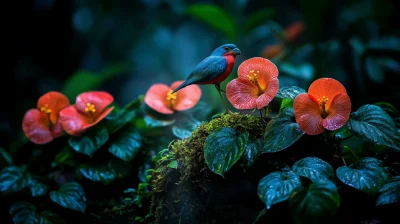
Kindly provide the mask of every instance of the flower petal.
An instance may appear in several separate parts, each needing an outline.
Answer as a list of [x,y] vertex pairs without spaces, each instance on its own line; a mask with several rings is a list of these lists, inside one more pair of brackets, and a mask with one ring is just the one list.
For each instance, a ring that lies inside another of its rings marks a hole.
[[58,119],[58,122],[51,127],[51,132],[54,138],[61,136],[62,136],[63,132],[63,128],[61,123]]
[[285,28],[284,32],[284,36],[287,41],[294,41],[306,28],[306,27],[303,21],[298,21],[296,22],[295,22],[286,28]]
[[323,132],[324,130],[323,124],[323,120],[320,114],[320,109],[318,104],[311,100],[307,93],[303,93],[305,94],[300,94],[295,98],[293,106],[296,121],[299,125],[301,130],[310,135],[317,135]]
[[279,80],[276,78],[274,78],[270,80],[269,79],[267,88],[265,92],[257,98],[256,103],[257,101],[257,108],[260,109],[267,106],[272,100],[274,98],[278,91],[279,85]]
[[29,140],[36,144],[45,144],[50,142],[54,139],[51,132],[49,128],[50,124],[50,121],[47,114],[44,113],[37,109],[29,109],[25,114],[23,118],[22,127],[23,131]]
[[[173,108],[178,111],[182,111],[187,110],[194,107],[198,102],[199,101],[202,94],[200,87],[197,85],[193,84],[186,87],[177,92],[177,101],[174,105],[173,103]],[[178,87],[184,81],[176,81],[171,85],[171,89],[174,89]]]
[[95,107],[96,112],[88,112],[91,113],[96,119],[102,113],[104,109],[112,103],[114,99],[113,96],[106,92],[102,91],[88,91],[90,92],[85,92],[78,95],[76,99],[76,108],[82,113],[87,114],[89,113],[85,111],[85,107],[86,109],[88,103],[93,104]]
[[87,126],[93,123],[94,122],[93,118],[86,116],[78,111],[77,107],[73,105],[67,107],[60,111],[60,115],[59,120],[62,125],[63,129],[70,135],[79,135],[84,132],[87,128]]
[[40,97],[37,104],[38,109],[45,108],[47,104],[47,108],[51,110],[50,117],[51,122],[55,124],[57,123],[59,111],[61,110],[70,104],[68,98],[63,94],[59,92],[55,91],[50,91]]
[[153,84],[148,90],[145,96],[144,101],[146,104],[154,110],[160,113],[165,114],[173,114],[174,111],[169,108],[168,105],[169,103],[166,98],[167,97],[167,93],[171,90],[167,85],[163,84]]
[[238,76],[240,79],[244,79],[248,80],[247,74],[248,76],[251,72],[249,71],[253,71],[258,77],[258,82],[261,88],[266,88],[268,84],[269,80],[274,79],[272,78],[277,78],[279,72],[275,64],[270,61],[270,60],[260,57],[253,57],[242,62],[238,68]]
[[308,93],[317,99],[322,99],[323,95],[329,99],[327,103],[326,104],[326,109],[329,110],[332,101],[336,95],[341,94],[347,94],[347,92],[344,86],[338,81],[334,79],[330,78],[321,78],[316,80],[311,84],[309,88]]
[[323,123],[324,128],[333,131],[331,130],[336,130],[340,128],[345,125],[349,118],[351,111],[351,104],[350,97],[346,94],[339,94],[332,100],[330,109],[329,114],[324,120]]
[[258,97],[258,88],[254,84],[247,80],[244,80],[239,78],[231,81],[227,84],[226,91],[226,95],[231,104],[237,109],[243,110],[248,109],[252,109],[256,107],[257,105],[256,101]]
[[267,58],[271,59],[276,57],[282,53],[284,49],[284,45],[282,44],[273,44],[275,45],[270,45],[265,47],[262,52],[262,56],[265,58]]

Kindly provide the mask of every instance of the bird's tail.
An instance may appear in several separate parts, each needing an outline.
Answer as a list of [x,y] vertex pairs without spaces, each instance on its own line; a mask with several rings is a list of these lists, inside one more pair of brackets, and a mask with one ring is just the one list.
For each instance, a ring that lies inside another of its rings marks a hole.
[[189,83],[187,79],[186,81],[185,81],[174,90],[173,91],[172,93],[174,93],[178,91],[183,88],[184,88],[189,85],[190,85],[190,81]]

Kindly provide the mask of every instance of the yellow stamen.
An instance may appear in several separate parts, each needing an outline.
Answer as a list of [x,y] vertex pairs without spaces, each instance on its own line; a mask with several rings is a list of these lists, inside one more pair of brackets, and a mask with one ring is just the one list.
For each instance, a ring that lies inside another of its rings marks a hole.
[[[263,87],[262,89],[258,82],[258,74],[256,74],[255,75],[254,70],[251,70],[249,75],[247,75],[247,77],[251,82],[257,86],[259,90],[259,94],[261,94],[265,92],[265,90]],[[256,72],[259,73],[259,71]]]
[[52,112],[51,109],[50,110],[48,104],[45,104],[44,106],[40,108],[40,111],[45,112],[43,113],[50,114]]
[[167,94],[167,99],[166,97],[167,100],[173,102],[171,101],[175,101],[177,97],[177,93],[173,93],[172,94],[173,90],[169,90],[169,92]]
[[96,108],[94,104],[89,103],[85,104],[87,105],[85,109],[86,112],[92,112],[92,113],[96,112]]
[[319,101],[319,106],[321,107],[322,113],[322,117],[324,117],[324,118],[328,116],[328,112],[326,107],[326,103],[330,100],[325,96],[323,96],[321,101],[321,99],[317,99],[318,103]]

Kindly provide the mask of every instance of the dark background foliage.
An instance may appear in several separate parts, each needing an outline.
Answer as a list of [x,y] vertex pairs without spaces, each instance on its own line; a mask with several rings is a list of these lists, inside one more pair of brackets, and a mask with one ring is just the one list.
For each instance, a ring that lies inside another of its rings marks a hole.
[[[7,148],[22,137],[21,122],[26,110],[34,107],[39,96],[50,90],[62,91],[67,80],[79,72],[96,76],[108,74],[110,78],[93,87],[111,92],[118,104],[124,105],[145,92],[151,84],[161,82],[169,84],[178,79],[184,79],[196,65],[216,47],[227,42],[235,42],[243,53],[237,60],[236,66],[245,59],[261,55],[265,48],[280,41],[272,34],[298,21],[305,21],[306,29],[287,50],[285,58],[277,61],[280,72],[280,86],[297,85],[306,89],[313,80],[320,77],[334,77],[345,85],[352,100],[353,112],[363,104],[386,101],[400,109],[400,86],[396,80],[400,70],[399,54],[400,50],[399,27],[399,15],[396,1],[382,0],[359,1],[341,0],[336,1],[290,0],[273,1],[257,0],[218,0],[214,1],[174,0],[27,0],[11,2],[12,6],[3,8],[4,21],[3,38],[5,63],[0,85],[3,106],[0,112],[0,147]],[[233,35],[228,35],[191,15],[184,10],[192,3],[208,3],[224,8],[236,25]],[[216,91],[210,86],[204,86],[203,99],[213,107],[221,106]],[[245,29],[246,21],[260,9],[267,9],[269,14],[250,29]],[[80,88],[93,80],[84,79],[83,83],[72,83],[70,88]],[[232,74],[230,80],[237,75]]]

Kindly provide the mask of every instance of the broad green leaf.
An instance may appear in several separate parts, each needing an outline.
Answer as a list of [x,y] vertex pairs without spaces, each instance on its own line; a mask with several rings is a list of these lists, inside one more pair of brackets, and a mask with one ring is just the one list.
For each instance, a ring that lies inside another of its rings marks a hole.
[[248,132],[241,133],[237,137],[234,129],[227,127],[223,127],[216,130],[207,137],[205,141],[204,148],[204,155],[205,161],[208,167],[215,173],[222,176],[240,159],[245,149],[246,144],[248,139]]
[[51,191],[50,194],[50,199],[54,202],[65,208],[66,208],[77,211],[83,213],[85,213],[86,207],[86,195],[82,187],[76,182],[70,182],[63,184],[58,191]]
[[376,102],[378,103],[373,104],[378,106],[380,107],[387,113],[391,116],[396,116],[400,115],[400,113],[392,104],[385,102]]
[[129,71],[129,64],[121,63],[122,64],[117,64],[109,66],[105,68],[99,73],[95,73],[90,71],[80,70],[71,75],[65,82],[61,92],[65,94],[71,102],[74,102],[76,97],[82,92],[91,91],[95,90],[101,87],[104,83],[117,75],[123,74],[125,72]]
[[254,162],[256,162],[262,151],[262,149],[263,143],[261,139],[257,139],[255,140],[254,140],[247,142],[244,153],[243,153],[242,157],[242,161],[241,165],[245,167],[245,168],[249,168]]
[[377,206],[382,205],[390,204],[394,203],[398,203],[400,200],[400,176],[396,176],[394,177],[384,185],[381,187],[380,192],[381,194],[377,200],[376,203]]
[[13,164],[13,160],[9,153],[4,149],[1,146],[0,149],[0,165],[7,166],[9,166]]
[[169,126],[175,123],[175,120],[158,120],[153,118],[149,116],[145,116],[144,119],[145,122],[147,127],[154,128],[158,127],[162,127]]
[[52,167],[54,167],[60,165],[67,165],[74,166],[76,165],[76,161],[73,159],[76,153],[70,146],[66,146],[56,155],[54,161],[53,160]]
[[280,110],[281,110],[286,107],[293,108],[293,106],[294,100],[293,100],[289,98],[284,98],[281,103]]
[[167,167],[175,169],[178,167],[178,164],[176,160],[174,160],[170,162],[167,166]]
[[36,212],[36,208],[33,204],[26,202],[22,202],[18,201],[18,202],[13,203],[10,208],[10,215],[12,216],[13,222],[15,224],[39,224],[40,222],[39,223],[40,218]]
[[249,33],[250,32],[255,28],[266,22],[266,21],[272,17],[276,14],[275,10],[268,8],[264,8],[266,9],[261,9],[257,11],[253,12],[246,18],[244,28],[245,26],[245,33]]
[[370,80],[371,80],[375,83],[382,84],[385,80],[385,76],[384,72],[382,68],[379,64],[378,60],[372,57],[367,57],[365,60],[365,64],[366,72]]
[[112,160],[105,164],[93,165],[86,165],[88,164],[83,165],[78,169],[81,174],[86,178],[92,181],[98,182],[102,182],[104,184],[108,184],[115,180],[117,178],[126,176],[130,171],[130,164],[122,161],[114,161]]
[[348,126],[346,126],[346,125],[342,127],[329,133],[330,136],[334,136],[336,138],[340,140],[344,140],[347,139],[353,135],[351,131]]
[[293,108],[283,108],[274,119],[269,122],[266,128],[264,142],[263,152],[267,153],[271,153],[280,151],[290,146],[298,140],[304,133],[299,127],[299,125],[295,121]]
[[18,192],[22,190],[28,186],[29,177],[28,173],[25,172],[25,170],[19,167],[14,166],[10,166],[1,170],[0,175],[0,192],[4,195],[6,195]]
[[400,137],[395,126],[394,122],[390,116],[380,107],[375,105],[368,104],[361,107],[355,112],[351,113],[350,118],[347,124],[350,129],[354,135],[358,136],[366,141],[372,142],[376,144],[394,148],[400,150]]
[[266,204],[267,209],[270,209],[272,205],[277,204],[284,201],[288,199],[293,189],[294,189],[302,185],[301,184],[300,177],[296,174],[291,171],[287,172],[280,172],[276,171],[269,174],[260,180],[258,187],[258,195],[261,200]]
[[91,157],[96,151],[108,141],[109,135],[107,128],[103,127],[98,130],[99,129],[91,129],[86,132],[80,136],[72,137],[68,141],[70,146],[76,151],[87,155]]
[[338,211],[340,206],[340,196],[338,190],[336,186],[333,182],[329,181],[319,182],[311,184],[308,189],[301,187],[294,189],[290,197],[289,202],[290,208],[293,215],[294,220],[296,224],[313,224],[326,223],[330,219],[334,218]]
[[314,68],[312,65],[307,63],[295,65],[296,64],[282,63],[279,67],[280,72],[285,73],[295,78],[307,81],[311,80],[313,77],[315,69]]
[[118,137],[113,141],[108,150],[112,154],[118,158],[125,161],[129,161],[133,159],[140,149],[142,143],[140,133],[136,132],[138,131],[133,126],[129,125],[129,126],[125,127],[118,133]]
[[121,110],[119,112],[112,116],[108,116],[106,117],[107,123],[107,127],[111,135],[119,130],[132,120],[135,116],[143,101],[143,97],[140,97],[140,98],[133,101],[128,104]]
[[323,160],[317,157],[307,157],[300,160],[299,160],[293,165],[292,170],[295,173],[300,176],[306,177],[310,179],[314,182],[327,181],[335,181],[335,174],[333,169],[331,165]]
[[307,92],[303,89],[299,87],[295,86],[291,86],[289,87],[283,87],[279,89],[275,97],[280,98],[288,98],[293,100],[295,99],[297,95],[304,93],[306,93]]
[[183,139],[187,138],[191,136],[193,131],[200,125],[201,125],[201,122],[193,118],[182,118],[177,121],[175,125],[172,126],[172,131],[175,136],[181,139]]
[[382,166],[381,162],[375,158],[370,157],[366,157],[353,164],[349,166],[344,166],[337,168],[336,172],[338,179],[342,182],[347,185],[363,192],[367,194],[376,195],[379,191],[381,186],[387,181],[389,176],[386,171]]
[[221,8],[216,5],[210,4],[192,4],[187,9],[187,13],[196,19],[197,19],[224,33],[230,40],[234,40],[236,37],[236,30],[235,23],[232,17],[225,10]]
[[29,178],[28,182],[28,186],[29,194],[33,197],[38,197],[43,196],[47,193],[49,189],[47,185],[38,181],[38,180],[31,178]]

